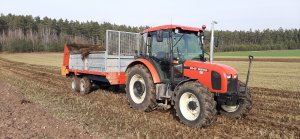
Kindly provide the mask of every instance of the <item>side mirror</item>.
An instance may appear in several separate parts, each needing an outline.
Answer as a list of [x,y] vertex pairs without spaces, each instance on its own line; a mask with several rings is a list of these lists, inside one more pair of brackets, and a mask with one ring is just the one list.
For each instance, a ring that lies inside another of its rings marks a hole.
[[163,42],[163,31],[162,30],[158,30],[156,33],[156,41],[159,42]]
[[214,43],[215,47],[218,47],[219,46],[219,42],[218,38],[214,38]]

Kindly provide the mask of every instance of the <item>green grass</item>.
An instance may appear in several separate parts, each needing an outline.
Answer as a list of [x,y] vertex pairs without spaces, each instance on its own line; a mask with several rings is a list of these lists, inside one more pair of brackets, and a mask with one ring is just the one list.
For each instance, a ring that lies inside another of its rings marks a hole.
[[300,50],[272,50],[270,51],[247,51],[231,52],[219,52],[215,53],[215,56],[220,57],[240,57],[245,56],[252,55],[256,57],[300,57]]

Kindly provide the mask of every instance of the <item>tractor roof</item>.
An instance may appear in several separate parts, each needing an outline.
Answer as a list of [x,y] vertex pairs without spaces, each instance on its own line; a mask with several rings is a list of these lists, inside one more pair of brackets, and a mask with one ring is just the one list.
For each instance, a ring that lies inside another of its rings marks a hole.
[[163,30],[172,29],[180,28],[180,29],[188,31],[193,31],[198,32],[199,30],[203,30],[202,29],[194,27],[183,26],[179,25],[161,25],[163,26],[159,26],[151,28],[144,30],[144,33],[151,32],[159,30]]

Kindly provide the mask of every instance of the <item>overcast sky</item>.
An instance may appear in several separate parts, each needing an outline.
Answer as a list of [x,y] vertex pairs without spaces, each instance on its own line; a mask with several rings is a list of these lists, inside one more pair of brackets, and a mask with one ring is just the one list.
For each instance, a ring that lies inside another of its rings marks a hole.
[[91,20],[101,22],[105,21],[118,24],[124,24],[134,26],[146,25],[150,26],[154,26],[166,24],[176,24],[199,27],[205,24],[209,28],[212,20],[218,21],[217,29],[226,30],[249,30],[250,28],[253,30],[260,29],[260,30],[268,28],[273,29],[278,29],[279,27],[288,28],[300,28],[300,0],[215,0],[146,0],[64,0],[0,0],[0,13],[6,14],[10,13],[20,15],[46,16],[59,19],[59,18],[82,21]]

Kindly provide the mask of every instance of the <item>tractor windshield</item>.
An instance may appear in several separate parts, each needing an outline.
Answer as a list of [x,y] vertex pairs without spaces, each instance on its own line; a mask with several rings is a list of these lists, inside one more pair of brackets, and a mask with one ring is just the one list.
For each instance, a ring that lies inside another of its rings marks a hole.
[[173,35],[173,44],[176,44],[174,48],[174,57],[177,57],[182,62],[186,60],[200,60],[200,59],[203,55],[202,45],[200,47],[199,38],[196,34],[192,33],[188,34],[189,33],[182,34],[178,33]]
[[199,37],[194,32],[174,33],[173,31],[172,37],[173,39],[170,38],[171,36],[169,31],[164,31],[163,34],[163,41],[161,42],[157,42],[155,38],[156,38],[156,32],[153,33],[152,36],[151,42],[150,55],[158,60],[168,61],[170,55],[169,50],[170,52],[170,40],[173,40],[173,46],[174,44],[173,51],[173,56],[174,58],[178,58],[180,63],[184,62],[186,60],[199,60],[199,61],[203,59],[203,52],[202,47],[199,42]]

